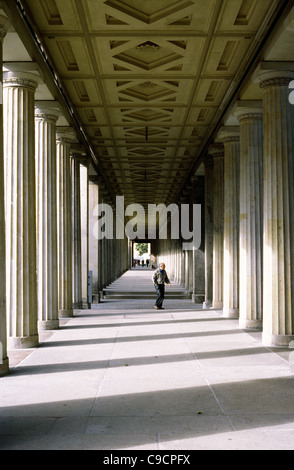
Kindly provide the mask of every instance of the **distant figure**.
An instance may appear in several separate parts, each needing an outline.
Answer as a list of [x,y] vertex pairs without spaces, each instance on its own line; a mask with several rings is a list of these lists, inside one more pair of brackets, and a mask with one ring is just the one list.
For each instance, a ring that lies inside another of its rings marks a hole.
[[152,277],[155,288],[157,295],[156,302],[154,308],[158,310],[159,309],[164,309],[162,305],[164,300],[165,290],[165,284],[168,284],[170,288],[172,286],[171,285],[167,274],[165,270],[165,265],[164,263],[160,263],[159,268],[155,270],[155,271]]
[[149,266],[149,259],[146,259],[146,265],[148,269]]

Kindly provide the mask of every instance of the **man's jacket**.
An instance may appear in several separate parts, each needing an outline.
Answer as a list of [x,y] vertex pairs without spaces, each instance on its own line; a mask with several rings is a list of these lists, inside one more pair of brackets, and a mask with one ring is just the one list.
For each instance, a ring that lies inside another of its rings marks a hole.
[[160,268],[159,268],[154,271],[152,278],[154,285],[161,284],[170,284],[170,283],[169,279],[165,270],[161,271]]

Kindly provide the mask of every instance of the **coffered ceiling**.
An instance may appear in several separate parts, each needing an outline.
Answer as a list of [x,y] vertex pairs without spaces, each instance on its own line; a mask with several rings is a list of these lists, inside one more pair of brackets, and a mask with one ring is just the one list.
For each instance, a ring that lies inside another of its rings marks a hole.
[[219,124],[228,105],[242,83],[253,58],[260,50],[262,42],[283,2],[269,0],[44,0],[23,0],[21,3],[34,26],[61,81],[75,114],[95,154],[112,194],[125,196],[126,203],[170,203],[176,201],[187,179],[193,172],[205,146]]

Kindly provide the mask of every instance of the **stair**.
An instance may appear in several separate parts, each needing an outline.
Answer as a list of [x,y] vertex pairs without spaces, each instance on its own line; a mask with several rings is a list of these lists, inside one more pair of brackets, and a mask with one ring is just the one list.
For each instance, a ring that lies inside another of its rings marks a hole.
[[[103,289],[103,299],[155,299],[156,294],[152,280],[153,269],[133,268],[125,273],[125,274]],[[170,288],[166,285],[165,295],[166,299],[190,299],[191,295],[182,287],[177,284],[172,282]]]

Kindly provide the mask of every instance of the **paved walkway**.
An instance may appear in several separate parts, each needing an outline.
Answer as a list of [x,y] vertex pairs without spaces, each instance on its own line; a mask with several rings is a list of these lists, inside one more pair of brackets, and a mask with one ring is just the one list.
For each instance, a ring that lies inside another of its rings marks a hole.
[[47,334],[39,348],[25,352],[26,357],[11,369],[11,373],[0,380],[0,449],[77,449],[131,450],[254,449],[294,449],[294,366],[289,359],[289,351],[272,351],[261,344],[260,333],[250,334],[239,329],[237,320],[221,318],[221,312],[214,310],[203,310],[186,299],[169,299],[165,301],[166,310],[158,312],[153,309],[153,303],[150,299],[140,300],[105,300],[90,310],[76,311],[74,318],[65,321],[60,329]]

